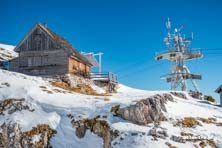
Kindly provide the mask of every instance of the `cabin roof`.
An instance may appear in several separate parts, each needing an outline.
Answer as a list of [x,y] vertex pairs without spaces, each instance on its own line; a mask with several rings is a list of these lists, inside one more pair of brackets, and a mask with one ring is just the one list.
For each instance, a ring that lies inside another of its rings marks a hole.
[[217,93],[221,93],[222,91],[222,85],[221,85],[214,91]]
[[35,29],[37,27],[41,28],[44,32],[45,32],[59,45],[66,51],[69,57],[74,57],[76,58],[85,64],[92,66],[92,62],[91,64],[90,61],[86,60],[88,59],[86,58],[78,52],[78,50],[71,45],[66,39],[55,33],[49,29],[39,23],[37,23],[28,34],[18,45],[15,49],[16,52],[16,50],[25,40]]

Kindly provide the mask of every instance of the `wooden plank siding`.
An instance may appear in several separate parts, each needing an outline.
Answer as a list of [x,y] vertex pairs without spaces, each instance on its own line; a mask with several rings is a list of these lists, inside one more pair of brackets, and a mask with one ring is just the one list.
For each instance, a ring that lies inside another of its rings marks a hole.
[[75,59],[71,57],[69,59],[69,73],[74,74],[82,74],[89,75],[90,73],[90,67],[87,65],[83,63],[82,63]]
[[30,75],[61,75],[69,73],[77,74],[78,73],[85,75],[89,74],[90,72],[91,65],[85,61],[84,57],[79,53],[63,38],[54,33],[43,26],[37,23],[32,29],[26,36],[18,45],[14,50],[19,53],[19,57],[12,60],[11,59],[10,70]]

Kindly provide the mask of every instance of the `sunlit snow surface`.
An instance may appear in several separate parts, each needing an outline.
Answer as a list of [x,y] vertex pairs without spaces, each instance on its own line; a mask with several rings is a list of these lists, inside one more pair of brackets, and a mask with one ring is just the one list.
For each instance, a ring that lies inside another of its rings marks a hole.
[[[218,143],[222,143],[222,127],[218,127],[213,124],[204,124],[195,128],[186,129],[177,127],[173,127],[173,123],[169,121],[162,122],[160,126],[167,129],[170,136],[164,140],[153,141],[151,136],[147,135],[148,131],[153,127],[153,123],[147,126],[140,126],[113,116],[110,112],[110,108],[115,105],[119,104],[122,106],[127,106],[135,103],[135,101],[146,98],[155,94],[164,93],[164,91],[148,91],[135,89],[119,84],[118,93],[106,97],[92,96],[74,93],[72,93],[65,91],[59,93],[55,90],[62,90],[52,86],[46,81],[39,77],[34,77],[8,71],[0,70],[0,99],[2,100],[8,98],[25,98],[27,104],[34,108],[34,112],[24,110],[10,115],[1,116],[0,123],[12,121],[19,123],[24,131],[29,130],[34,126],[41,123],[49,124],[51,127],[57,130],[57,134],[52,140],[52,145],[55,147],[75,147],[79,148],[92,147],[102,147],[103,145],[102,139],[89,131],[87,131],[86,136],[81,139],[75,136],[75,129],[71,126],[70,119],[66,116],[69,112],[76,117],[83,118],[87,117],[92,118],[98,115],[107,115],[107,120],[112,128],[119,130],[122,134],[123,140],[115,139],[119,143],[113,147],[160,147],[162,148],[168,146],[164,143],[167,141],[176,146],[181,147],[192,147],[192,143],[181,144],[171,141],[169,137],[173,134],[179,136],[181,131],[189,132],[207,137],[213,138]],[[214,117],[220,122],[222,122],[222,109],[191,98],[187,100],[175,97],[176,102],[167,102],[167,113],[164,114],[169,118],[175,119],[180,119],[184,117]],[[139,134],[137,136],[133,136],[130,134],[135,132]],[[139,133],[145,132],[145,136]],[[5,86],[6,82],[9,86]],[[48,93],[49,90],[52,93]],[[43,90],[42,86],[45,87]]]

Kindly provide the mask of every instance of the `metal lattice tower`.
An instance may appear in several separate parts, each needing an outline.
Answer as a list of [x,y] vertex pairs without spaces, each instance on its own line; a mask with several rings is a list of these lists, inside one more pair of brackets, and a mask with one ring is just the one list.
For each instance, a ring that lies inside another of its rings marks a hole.
[[180,89],[183,91],[187,91],[187,82],[186,82],[188,79],[191,80],[192,84],[193,85],[196,92],[200,92],[197,85],[195,81],[197,79],[201,80],[202,76],[198,74],[191,74],[188,68],[185,64],[185,61],[201,58],[203,57],[203,55],[200,49],[192,49],[190,48],[190,44],[193,38],[193,33],[192,33],[190,38],[186,38],[185,35],[181,36],[181,31],[183,28],[183,26],[179,28],[180,29],[175,28],[173,33],[171,33],[171,23],[169,19],[166,23],[166,27],[168,31],[168,35],[164,38],[164,42],[165,42],[168,48],[168,50],[162,53],[157,54],[155,58],[157,60],[161,60],[163,59],[170,60],[172,64],[171,71],[171,73],[161,77],[162,78],[166,79],[167,83],[171,83],[171,90],[175,90]]

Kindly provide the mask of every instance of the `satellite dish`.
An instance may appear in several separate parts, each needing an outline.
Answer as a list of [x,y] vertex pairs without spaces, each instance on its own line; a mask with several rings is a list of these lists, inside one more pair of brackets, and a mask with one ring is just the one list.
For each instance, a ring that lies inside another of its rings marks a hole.
[[178,30],[176,27],[174,30],[175,33],[179,31]]

